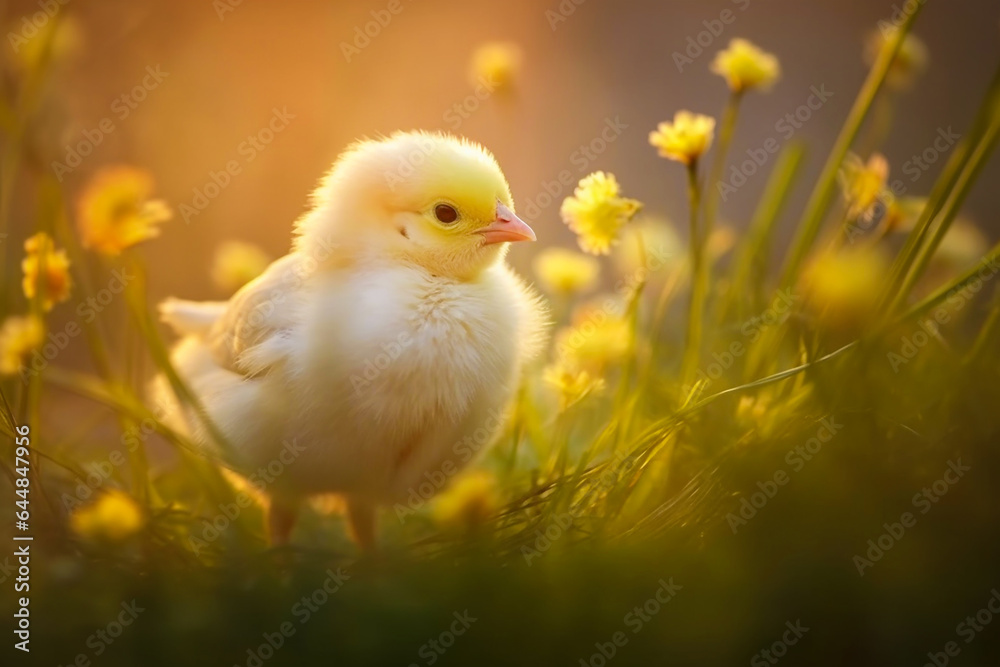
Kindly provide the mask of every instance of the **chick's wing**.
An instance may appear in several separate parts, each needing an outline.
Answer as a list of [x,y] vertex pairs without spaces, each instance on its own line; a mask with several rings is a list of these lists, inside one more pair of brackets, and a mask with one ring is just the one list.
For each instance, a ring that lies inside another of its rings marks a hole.
[[289,350],[289,335],[296,323],[296,303],[303,281],[303,274],[298,257],[293,253],[273,262],[263,274],[246,285],[231,298],[225,310],[206,335],[206,342],[216,362],[222,367],[249,377],[264,375],[285,359]]

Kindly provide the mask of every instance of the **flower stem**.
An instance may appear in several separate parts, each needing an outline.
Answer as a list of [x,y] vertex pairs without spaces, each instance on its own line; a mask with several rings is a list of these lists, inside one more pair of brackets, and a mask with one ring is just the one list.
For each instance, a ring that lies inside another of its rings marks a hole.
[[690,211],[689,220],[689,250],[691,270],[691,296],[684,355],[681,368],[681,385],[686,386],[692,382],[700,356],[700,343],[704,310],[704,301],[707,284],[707,275],[704,268],[704,240],[698,229],[698,223],[701,195],[698,179],[698,160],[693,160],[688,166],[688,191]]

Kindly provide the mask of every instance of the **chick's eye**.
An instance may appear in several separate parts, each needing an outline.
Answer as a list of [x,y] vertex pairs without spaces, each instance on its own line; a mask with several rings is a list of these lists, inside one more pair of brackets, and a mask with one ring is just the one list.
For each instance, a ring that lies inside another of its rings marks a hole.
[[435,215],[438,220],[443,223],[451,223],[456,221],[458,217],[458,213],[455,208],[447,204],[438,204],[435,208]]

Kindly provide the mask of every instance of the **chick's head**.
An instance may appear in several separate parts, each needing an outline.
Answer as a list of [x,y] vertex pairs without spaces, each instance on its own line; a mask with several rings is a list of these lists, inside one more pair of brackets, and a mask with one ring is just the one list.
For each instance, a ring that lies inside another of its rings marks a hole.
[[509,186],[493,155],[474,142],[441,134],[414,132],[395,134],[383,140],[358,142],[342,155],[315,195],[315,209],[299,223],[299,249],[332,244],[346,251],[353,261],[401,261],[415,264],[433,274],[468,280],[504,257],[509,242],[536,240],[533,230],[515,214]]

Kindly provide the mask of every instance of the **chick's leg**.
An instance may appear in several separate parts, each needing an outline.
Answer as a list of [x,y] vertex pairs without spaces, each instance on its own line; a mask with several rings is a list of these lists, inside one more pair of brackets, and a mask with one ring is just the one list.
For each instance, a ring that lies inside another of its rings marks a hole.
[[351,497],[347,501],[347,515],[350,535],[364,553],[373,553],[377,550],[376,535],[376,515],[375,506],[368,502]]
[[297,519],[299,508],[297,503],[276,498],[272,498],[267,512],[266,521],[269,541],[272,546],[282,546],[288,544],[291,533]]

